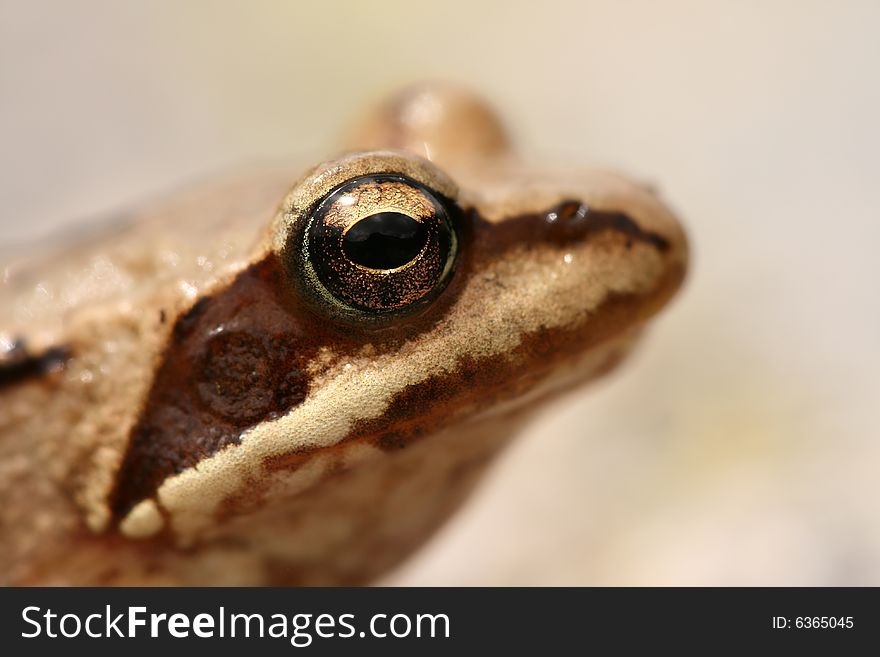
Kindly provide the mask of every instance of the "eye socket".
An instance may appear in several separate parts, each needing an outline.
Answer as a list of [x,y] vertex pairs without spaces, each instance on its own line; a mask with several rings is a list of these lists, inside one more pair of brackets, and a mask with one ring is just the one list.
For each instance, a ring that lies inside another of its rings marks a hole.
[[325,300],[351,311],[376,315],[408,312],[435,297],[446,286],[457,252],[457,239],[450,217],[452,202],[406,176],[390,174],[371,174],[350,180],[329,193],[316,207],[309,218],[304,233],[303,253],[305,262],[314,274],[315,291]]

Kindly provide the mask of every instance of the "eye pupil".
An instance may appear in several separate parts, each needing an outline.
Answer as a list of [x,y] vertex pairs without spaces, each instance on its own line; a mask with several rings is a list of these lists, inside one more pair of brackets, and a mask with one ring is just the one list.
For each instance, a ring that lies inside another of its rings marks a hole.
[[343,253],[353,262],[367,268],[379,270],[395,269],[412,261],[423,250],[428,238],[428,233],[424,224],[409,216],[398,212],[379,212],[360,220],[347,231],[342,240]]

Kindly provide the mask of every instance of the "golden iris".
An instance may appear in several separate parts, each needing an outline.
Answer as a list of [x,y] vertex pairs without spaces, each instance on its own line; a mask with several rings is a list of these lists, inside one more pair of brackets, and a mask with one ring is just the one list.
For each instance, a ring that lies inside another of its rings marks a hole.
[[433,297],[444,287],[454,262],[457,242],[447,209],[449,202],[414,180],[395,174],[365,175],[347,182],[330,193],[320,202],[311,216],[305,232],[305,253],[317,280],[331,298],[349,308],[370,313],[388,313],[408,310]]

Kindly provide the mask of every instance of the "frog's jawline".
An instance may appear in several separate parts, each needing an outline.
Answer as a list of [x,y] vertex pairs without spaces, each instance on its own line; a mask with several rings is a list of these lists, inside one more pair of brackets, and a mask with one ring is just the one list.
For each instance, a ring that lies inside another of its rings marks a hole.
[[[621,213],[592,211],[577,201],[564,201],[543,214],[518,216],[496,224],[483,220],[474,209],[465,214],[470,237],[462,246],[463,257],[453,281],[423,316],[381,333],[360,333],[340,327],[310,311],[287,282],[278,258],[272,255],[242,271],[224,290],[202,300],[177,320],[143,410],[130,435],[129,444],[110,500],[114,518],[120,521],[137,502],[153,496],[163,480],[194,465],[228,445],[237,444],[246,430],[260,422],[284,415],[306,398],[311,382],[307,369],[322,347],[330,344],[338,356],[354,353],[369,343],[381,354],[394,350],[406,339],[431,327],[444,313],[461,288],[473,263],[485,263],[520,245],[543,242],[559,246],[584,240],[595,234],[609,231],[625,236],[627,248],[635,241],[647,243],[664,252],[670,245],[661,235],[643,230],[632,219]],[[397,447],[403,435],[370,425],[380,447]],[[418,435],[407,431],[407,440]],[[420,392],[421,402],[430,401]]]

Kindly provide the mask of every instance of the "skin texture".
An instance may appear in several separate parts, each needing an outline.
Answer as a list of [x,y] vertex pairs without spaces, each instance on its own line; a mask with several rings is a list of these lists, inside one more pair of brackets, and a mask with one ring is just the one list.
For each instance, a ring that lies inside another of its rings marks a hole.
[[[483,470],[528,414],[544,400],[601,375],[621,362],[646,323],[674,294],[684,277],[688,249],[680,225],[650,189],[611,173],[527,164],[516,157],[499,122],[483,102],[456,88],[430,86],[408,89],[372,113],[348,141],[354,150],[302,173],[280,167],[215,181],[133,214],[125,222],[66,251],[38,253],[23,263],[5,262],[0,308],[0,550],[3,584],[346,584],[370,582],[412,552],[462,503]],[[300,238],[318,201],[356,176],[388,173],[410,178],[451,204],[459,248],[446,280],[407,313],[380,316],[346,310],[318,289]]]

